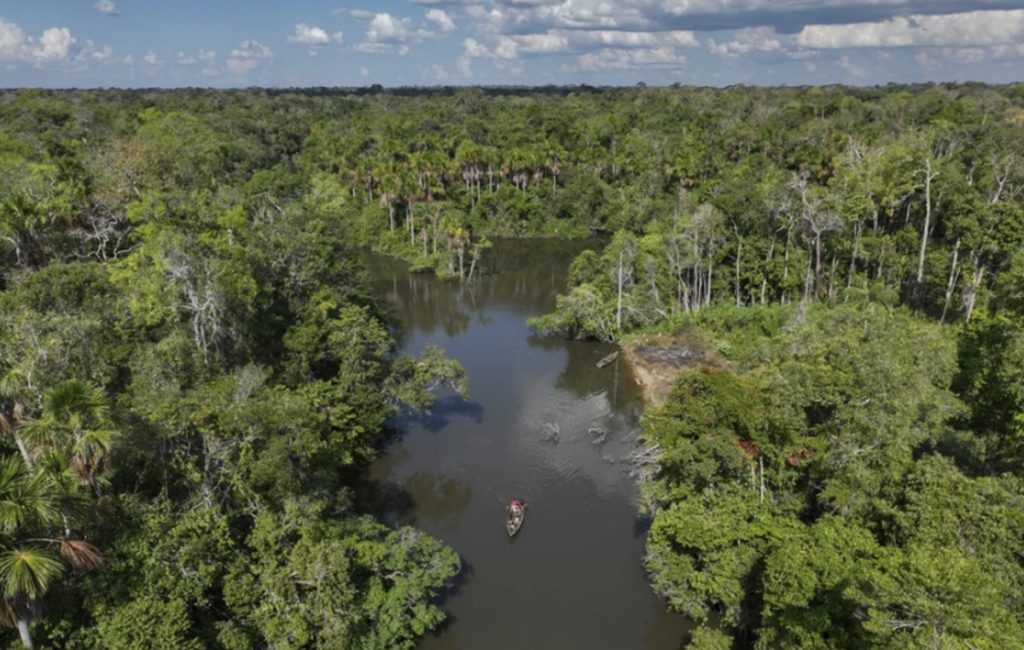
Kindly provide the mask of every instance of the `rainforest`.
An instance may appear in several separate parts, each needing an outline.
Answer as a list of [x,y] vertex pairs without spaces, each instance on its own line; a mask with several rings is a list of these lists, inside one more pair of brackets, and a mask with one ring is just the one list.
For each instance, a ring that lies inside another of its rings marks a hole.
[[[1024,643],[1024,86],[969,83],[844,87],[634,87],[0,91],[0,613],[2,642],[13,648],[694,648],[1013,648]],[[514,497],[529,502],[521,533],[505,538],[503,504]]]

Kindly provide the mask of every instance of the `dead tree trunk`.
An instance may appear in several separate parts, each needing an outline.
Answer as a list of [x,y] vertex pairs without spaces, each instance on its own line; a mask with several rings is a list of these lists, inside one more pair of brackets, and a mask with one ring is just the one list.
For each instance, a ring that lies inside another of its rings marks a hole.
[[953,292],[959,273],[959,265],[958,258],[961,238],[957,238],[952,256],[950,272],[945,295],[944,305],[940,319],[940,323],[944,322],[951,300]]
[[926,207],[924,224],[923,224],[919,258],[916,279],[919,285],[923,280],[923,274],[927,243],[930,227],[932,213],[931,186],[932,181],[937,177],[938,173],[932,171],[931,161],[930,158],[926,158],[924,171],[925,181],[925,201]]

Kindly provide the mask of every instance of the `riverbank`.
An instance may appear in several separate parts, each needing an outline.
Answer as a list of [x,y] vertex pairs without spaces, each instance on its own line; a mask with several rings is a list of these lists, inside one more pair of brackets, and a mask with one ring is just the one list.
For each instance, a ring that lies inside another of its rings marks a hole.
[[672,389],[679,374],[687,369],[701,366],[722,367],[724,362],[716,355],[712,353],[698,334],[690,330],[672,334],[639,334],[628,337],[621,344],[622,356],[629,364],[640,387],[645,403],[650,407],[661,406],[666,400]]

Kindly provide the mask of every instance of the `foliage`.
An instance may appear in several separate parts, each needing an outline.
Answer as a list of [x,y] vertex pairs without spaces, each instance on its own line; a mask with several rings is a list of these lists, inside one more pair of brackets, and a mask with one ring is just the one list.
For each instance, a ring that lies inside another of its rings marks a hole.
[[[295,163],[312,123],[257,127],[250,121],[265,110],[228,101],[180,106],[172,94],[154,104],[139,97],[69,94],[80,110],[57,121],[28,120],[24,111],[43,111],[49,105],[15,93],[0,109],[5,123],[0,135],[0,411],[0,619],[17,629],[23,643],[73,648],[214,647],[408,647],[445,618],[435,598],[461,567],[454,552],[415,529],[392,530],[360,514],[352,504],[352,481],[380,449],[386,421],[401,408],[429,408],[433,390],[447,385],[467,395],[465,371],[434,347],[415,357],[397,354],[380,308],[369,295],[356,252],[361,233],[340,215],[350,198],[334,177]],[[467,276],[487,241],[463,239]]]
[[[739,320],[735,307],[708,309],[693,322],[730,357],[731,368],[685,370],[665,405],[645,418],[643,439],[656,453],[646,458],[645,502],[654,514],[645,559],[654,587],[676,610],[756,647],[1010,647],[1024,642],[1022,519],[1019,508],[1024,496],[1018,476],[983,470],[993,465],[988,454],[1006,411],[993,414],[989,429],[964,429],[977,419],[978,393],[963,392],[966,406],[952,391],[964,348],[958,354],[955,331],[900,310],[876,306],[814,306],[788,310],[784,321],[776,307],[755,307]],[[708,631],[699,631],[690,648],[719,642]],[[983,326],[975,323],[962,335],[973,347]],[[987,364],[967,371],[997,381]],[[1018,458],[1010,448],[998,447],[1000,460]],[[989,358],[974,347],[975,363]]]
[[620,339],[632,331],[694,329],[728,361],[727,369],[686,372],[665,408],[645,420],[644,502],[654,516],[645,559],[658,593],[698,620],[693,647],[1021,646],[1022,490],[1024,164],[1020,88],[945,84],[880,88],[447,89],[440,91],[3,91],[0,95],[0,566],[4,617],[25,640],[67,647],[408,647],[442,618],[432,599],[459,567],[450,551],[411,529],[390,530],[357,514],[351,503],[352,478],[378,450],[385,422],[400,408],[425,408],[437,386],[466,391],[465,373],[435,348],[415,358],[397,354],[381,310],[370,297],[353,246],[370,246],[461,282],[475,278],[492,236],[604,236],[602,245],[572,262],[570,287],[536,329],[581,338]]

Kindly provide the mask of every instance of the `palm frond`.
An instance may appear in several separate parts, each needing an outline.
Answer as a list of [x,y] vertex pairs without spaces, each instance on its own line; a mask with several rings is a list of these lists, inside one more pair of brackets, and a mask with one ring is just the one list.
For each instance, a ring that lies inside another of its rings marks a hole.
[[44,410],[53,415],[56,419],[67,422],[78,419],[87,420],[98,423],[106,421],[108,413],[102,391],[88,383],[80,380],[68,380],[61,383],[47,391],[44,400]]
[[0,460],[0,531],[9,533],[29,522],[48,524],[58,521],[60,516],[57,504],[58,492],[55,484],[51,477],[42,473],[31,473],[15,455]]
[[0,395],[11,397],[18,395],[24,390],[27,383],[25,373],[18,369],[12,369],[0,376]]
[[84,540],[62,538],[58,540],[58,550],[61,556],[74,568],[80,570],[92,570],[97,568],[102,565],[103,559],[102,555],[98,549]]
[[0,623],[7,627],[16,628],[18,617],[14,609],[14,604],[10,599],[4,598],[0,603]]
[[4,597],[11,599],[24,598],[34,600],[44,595],[53,581],[59,576],[63,569],[62,564],[54,555],[45,549],[33,547],[25,547],[10,550],[0,554],[0,587]]
[[32,447],[38,447],[53,444],[53,441],[56,436],[59,429],[58,423],[50,413],[45,413],[41,417],[28,420],[19,429],[21,437],[26,443]]

